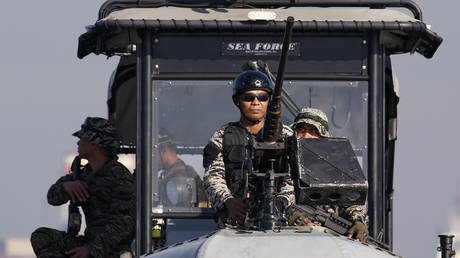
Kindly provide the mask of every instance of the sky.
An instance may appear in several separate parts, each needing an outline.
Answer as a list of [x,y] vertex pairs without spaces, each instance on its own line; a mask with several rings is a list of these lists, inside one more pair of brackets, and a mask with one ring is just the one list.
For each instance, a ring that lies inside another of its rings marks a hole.
[[[91,55],[82,60],[77,58],[78,36],[86,31],[84,26],[95,23],[102,0],[90,0],[68,1],[47,0],[37,1],[27,0],[23,1],[5,1],[0,9],[0,45],[2,52],[0,59],[0,163],[3,168],[0,176],[0,237],[28,237],[33,230],[40,226],[56,227],[59,209],[46,204],[46,192],[51,184],[63,173],[63,158],[76,149],[76,140],[70,134],[77,130],[85,116],[106,116],[107,110],[105,104],[108,80],[117,63],[118,58]],[[426,59],[419,54],[394,56],[393,62],[400,84],[400,97],[395,166],[394,223],[394,251],[405,257],[435,257],[438,244],[437,234],[448,232],[448,221],[452,212],[459,206],[460,179],[457,158],[460,139],[455,130],[460,127],[460,123],[457,118],[459,89],[457,79],[460,40],[457,17],[460,4],[457,0],[420,0],[416,2],[422,7],[425,22],[431,25],[433,30],[445,39],[433,59]]]

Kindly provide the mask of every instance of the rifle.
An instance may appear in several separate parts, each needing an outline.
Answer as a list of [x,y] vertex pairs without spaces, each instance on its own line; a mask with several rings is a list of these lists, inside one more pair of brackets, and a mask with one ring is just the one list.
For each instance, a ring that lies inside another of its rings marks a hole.
[[[68,218],[67,233],[70,235],[75,236],[79,233],[81,225],[81,215],[79,209],[80,202],[77,201],[75,202],[71,200],[68,209]],[[73,160],[71,168],[72,174],[72,180],[74,181],[78,180],[78,178],[81,168],[81,159],[78,155]]]
[[288,210],[289,215],[291,215],[296,211],[301,213],[311,220],[311,221],[315,221],[319,222],[323,226],[332,230],[342,235],[344,235],[352,226],[352,222],[345,219],[341,217],[336,214],[327,212],[320,208],[314,207],[307,205],[292,204]]
[[[353,222],[341,217],[334,213],[330,213],[318,207],[314,207],[307,205],[292,204],[287,210],[288,216],[290,216],[296,211],[301,213],[307,217],[310,221],[314,221],[319,222],[322,226],[334,231],[340,235],[344,235],[353,226]],[[367,236],[368,242],[385,249],[389,250],[389,246],[386,244]]]

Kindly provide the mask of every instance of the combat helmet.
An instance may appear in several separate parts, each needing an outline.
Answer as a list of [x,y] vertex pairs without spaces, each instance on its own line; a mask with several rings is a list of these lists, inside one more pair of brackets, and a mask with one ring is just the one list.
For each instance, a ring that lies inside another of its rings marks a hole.
[[322,137],[328,137],[330,136],[328,123],[328,119],[325,113],[322,111],[318,109],[314,108],[302,108],[298,115],[296,117],[293,124],[292,123],[291,128],[295,130],[298,125],[302,123],[306,123],[315,126]]
[[80,130],[72,134],[72,135],[77,137],[81,139],[84,139],[99,146],[103,148],[119,148],[119,143],[115,127],[106,119],[98,117],[87,117],[82,125]]
[[237,76],[234,81],[234,85],[232,98],[235,105],[238,105],[238,96],[243,93],[249,90],[262,90],[266,91],[270,96],[273,90],[273,86],[271,81],[267,75],[261,72],[257,71],[245,71]]

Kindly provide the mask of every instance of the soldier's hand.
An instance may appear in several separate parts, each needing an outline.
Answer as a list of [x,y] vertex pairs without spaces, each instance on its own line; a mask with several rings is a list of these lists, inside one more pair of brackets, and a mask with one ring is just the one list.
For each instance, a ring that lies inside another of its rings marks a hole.
[[354,238],[362,242],[367,243],[368,241],[367,237],[369,232],[365,224],[359,221],[355,221],[353,225],[349,230],[347,233],[349,238]]
[[71,196],[72,201],[76,201],[77,200],[82,201],[86,201],[89,197],[88,188],[87,184],[81,181],[77,180],[78,181],[72,181],[64,182],[63,185],[64,190]]
[[89,254],[87,248],[82,246],[81,247],[77,247],[72,249],[67,252],[65,253],[72,256],[70,257],[72,258],[89,258]]
[[241,199],[232,197],[225,202],[226,207],[229,211],[231,218],[238,222],[243,222],[246,215],[247,207],[247,206]]

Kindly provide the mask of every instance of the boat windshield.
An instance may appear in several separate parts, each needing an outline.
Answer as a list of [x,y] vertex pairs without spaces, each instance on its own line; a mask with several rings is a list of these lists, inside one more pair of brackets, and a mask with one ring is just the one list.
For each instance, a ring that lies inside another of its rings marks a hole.
[[[153,145],[158,147],[158,157],[153,157],[153,162],[157,162],[159,170],[153,172],[153,176],[159,180],[154,180],[154,196],[159,196],[154,203],[154,209],[172,211],[176,209],[199,208],[210,207],[204,196],[201,186],[204,170],[202,163],[202,155],[203,149],[215,131],[227,123],[239,120],[240,114],[231,97],[233,88],[232,81],[226,80],[213,81],[209,80],[153,80],[154,111],[153,118],[155,131],[159,132],[157,141]],[[367,166],[365,162],[367,158],[367,105],[368,83],[364,81],[314,81],[299,80],[284,82],[283,88],[298,108],[307,107],[319,108],[325,112],[328,118],[331,137],[345,137],[349,139],[363,169],[364,174],[367,175]],[[281,121],[288,126],[294,122],[295,110],[283,106]]]

